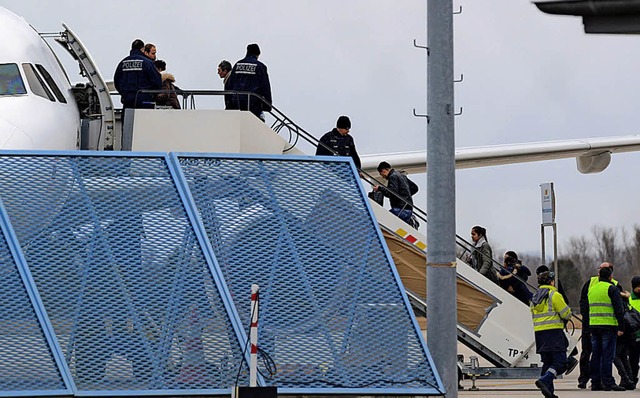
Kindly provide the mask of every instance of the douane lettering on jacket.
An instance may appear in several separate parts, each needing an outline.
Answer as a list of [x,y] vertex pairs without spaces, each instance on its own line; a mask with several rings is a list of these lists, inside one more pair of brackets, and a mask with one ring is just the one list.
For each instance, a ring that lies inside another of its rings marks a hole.
[[133,71],[142,71],[143,61],[144,60],[124,60],[122,63],[122,69],[120,69],[124,72]]
[[[343,144],[342,147],[344,151],[344,153],[342,153],[338,139],[332,137],[329,141],[333,150],[339,154],[345,156],[349,156],[351,155],[350,150],[350,145],[348,144]],[[340,140],[343,141],[345,140]]]
[[255,74],[256,72],[256,64],[246,63],[238,63],[236,66],[236,73],[247,74]]

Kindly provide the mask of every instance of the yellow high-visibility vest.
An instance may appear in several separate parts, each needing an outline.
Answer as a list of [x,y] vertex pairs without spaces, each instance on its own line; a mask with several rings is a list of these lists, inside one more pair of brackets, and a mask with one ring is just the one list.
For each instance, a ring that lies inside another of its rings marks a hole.
[[541,285],[539,289],[545,288],[549,290],[548,298],[535,306],[532,302],[530,305],[533,320],[534,332],[555,329],[564,329],[564,324],[563,320],[568,320],[571,316],[571,312],[570,308],[566,303],[562,295],[558,293],[555,287],[548,285]]
[[640,296],[639,298],[635,298],[631,297],[629,301],[630,305],[637,310],[640,311]]
[[609,287],[612,286],[609,282],[600,281],[589,288],[588,292],[589,312],[589,326],[617,326],[618,324],[608,292]]
[[[589,288],[590,288],[594,285],[599,282],[599,276],[592,276],[590,279]],[[618,281],[612,278],[611,281],[612,282],[614,286],[618,286]]]

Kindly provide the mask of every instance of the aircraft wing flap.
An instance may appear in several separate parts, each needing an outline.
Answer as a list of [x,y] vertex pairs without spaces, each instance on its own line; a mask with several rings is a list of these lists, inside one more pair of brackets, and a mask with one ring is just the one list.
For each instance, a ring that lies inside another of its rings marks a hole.
[[[456,169],[481,167],[561,159],[576,157],[582,159],[599,156],[608,153],[620,153],[640,150],[640,135],[630,135],[628,136],[595,138],[527,143],[460,148],[455,151]],[[379,162],[387,160],[393,167],[411,173],[426,173],[426,151],[410,151],[412,152],[369,155],[361,157],[363,170],[371,174],[376,174]],[[579,167],[580,172],[585,172]]]

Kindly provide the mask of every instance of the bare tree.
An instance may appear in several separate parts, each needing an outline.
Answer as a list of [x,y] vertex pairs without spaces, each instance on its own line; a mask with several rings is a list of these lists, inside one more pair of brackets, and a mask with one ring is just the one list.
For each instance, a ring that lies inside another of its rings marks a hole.
[[596,255],[593,243],[589,242],[586,237],[581,236],[579,237],[574,237],[570,238],[567,248],[562,251],[561,257],[571,260],[580,274],[579,276],[581,280],[583,276],[587,276],[591,275],[598,260],[595,259]]
[[586,278],[592,275],[595,269],[596,258],[596,252],[593,244],[584,236],[570,238],[568,243],[561,252],[558,264],[559,270],[559,277],[564,285],[566,295],[570,297],[574,308],[577,308],[580,290]]
[[632,237],[630,246],[631,258],[629,262],[630,270],[636,275],[640,275],[640,225],[635,224],[632,230]]
[[594,242],[598,257],[602,261],[607,261],[616,264],[616,260],[620,255],[620,251],[617,244],[617,235],[613,227],[608,227],[594,226],[592,229],[592,233],[594,238]]
[[583,283],[582,278],[575,277],[581,274],[579,269],[571,259],[565,258],[560,258],[558,261],[558,277],[564,289],[565,295],[567,300],[567,304],[572,305],[575,309],[579,308],[579,301],[580,291]]
[[616,270],[616,275],[620,277],[624,276],[624,280],[629,280],[634,276],[640,274],[640,226],[635,224],[630,233],[629,233],[624,229],[622,229],[623,244],[621,256],[616,265],[620,271]]

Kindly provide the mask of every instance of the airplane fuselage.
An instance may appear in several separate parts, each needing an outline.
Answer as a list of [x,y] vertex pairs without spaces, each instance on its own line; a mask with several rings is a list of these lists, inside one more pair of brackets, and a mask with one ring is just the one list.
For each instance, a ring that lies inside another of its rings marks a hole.
[[42,37],[22,18],[0,6],[0,35],[3,39],[0,43],[0,149],[72,150],[78,148],[78,133],[80,125],[79,111],[68,78],[55,54]]

